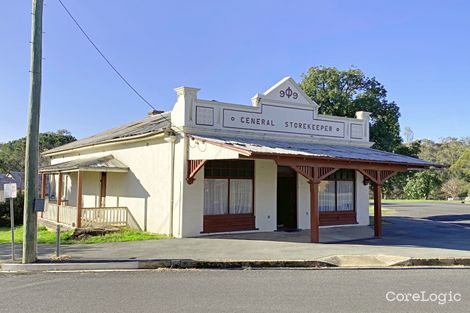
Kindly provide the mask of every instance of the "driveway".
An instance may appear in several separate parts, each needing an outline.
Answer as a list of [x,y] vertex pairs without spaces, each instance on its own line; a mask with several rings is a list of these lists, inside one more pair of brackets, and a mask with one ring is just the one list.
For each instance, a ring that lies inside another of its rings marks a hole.
[[[379,239],[373,238],[373,228],[369,226],[357,227],[321,228],[320,233],[321,243],[315,244],[309,243],[309,231],[293,232],[274,232],[221,235],[191,238],[97,244],[62,246],[62,253],[76,260],[184,259],[203,260],[311,260],[334,255],[390,255],[419,258],[470,257],[470,225],[469,221],[470,205],[447,203],[394,203],[384,205],[395,210],[394,214],[384,217],[383,237]],[[54,254],[54,245],[39,245],[39,257],[45,259]],[[0,244],[0,261],[9,261],[9,244]]]
[[470,227],[470,204],[465,204],[453,202],[446,202],[442,203],[432,202],[390,202],[382,204],[384,208],[388,208],[393,210],[392,216],[409,217],[423,219],[468,227]]
[[384,208],[392,209],[392,213],[383,217],[385,223],[384,228],[384,234],[383,238],[368,243],[364,241],[357,241],[360,243],[372,245],[399,246],[434,248],[445,249],[455,253],[468,253],[470,256],[470,205],[466,204],[447,202],[393,202],[383,204]]

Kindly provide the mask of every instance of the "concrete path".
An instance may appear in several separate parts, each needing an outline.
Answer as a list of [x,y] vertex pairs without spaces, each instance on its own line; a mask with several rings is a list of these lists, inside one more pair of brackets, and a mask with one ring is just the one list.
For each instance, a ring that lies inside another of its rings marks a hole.
[[[372,238],[373,232],[371,227],[321,228],[322,244],[309,244],[309,231],[291,232],[247,233],[190,238],[149,241],[80,245],[62,245],[62,254],[68,255],[74,260],[133,260],[156,259],[182,259],[219,261],[236,260],[313,260],[336,255],[389,255],[419,258],[470,257],[470,224],[461,223],[462,216],[457,223],[445,222],[432,217],[443,214],[426,216],[422,213],[419,217],[400,216],[400,205],[395,205],[396,213],[392,216],[385,217],[384,236],[380,239]],[[54,254],[54,247],[49,245],[39,245],[39,255],[40,259],[47,259]],[[445,216],[464,215],[470,211],[470,205],[463,205],[447,211]],[[0,244],[0,262],[9,261],[10,245]]]

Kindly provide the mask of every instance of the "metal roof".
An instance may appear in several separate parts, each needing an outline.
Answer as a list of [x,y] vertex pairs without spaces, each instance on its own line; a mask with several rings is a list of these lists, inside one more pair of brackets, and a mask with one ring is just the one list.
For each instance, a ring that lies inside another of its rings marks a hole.
[[4,184],[16,183],[15,179],[10,176],[6,174],[1,174],[0,172],[0,189],[3,190]]
[[56,173],[60,172],[85,171],[113,172],[128,172],[129,168],[119,160],[115,159],[112,155],[96,158],[81,159],[77,159],[65,162],[52,165],[45,166],[40,169],[39,173]]
[[287,142],[271,140],[245,139],[214,136],[200,136],[194,135],[193,137],[203,140],[239,150],[243,150],[247,152],[247,156],[266,155],[298,156],[350,160],[354,160],[381,163],[391,163],[413,167],[427,168],[432,167],[441,167],[441,165],[433,163],[416,158],[370,148],[353,146],[294,142]]
[[170,112],[161,113],[161,114],[151,115],[143,119],[132,122],[119,127],[114,128],[80,140],[69,143],[47,151],[43,153],[45,155],[88,146],[92,146],[122,139],[123,140],[135,136],[157,134],[170,126],[171,114]]

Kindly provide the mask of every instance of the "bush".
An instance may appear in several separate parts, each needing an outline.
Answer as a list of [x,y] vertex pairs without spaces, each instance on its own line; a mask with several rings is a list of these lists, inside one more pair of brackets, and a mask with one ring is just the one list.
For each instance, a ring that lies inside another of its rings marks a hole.
[[[14,204],[14,215],[15,225],[20,225],[23,223],[24,201],[24,193],[22,192],[18,192],[17,196],[18,197],[13,200]],[[6,199],[4,203],[0,203],[0,226],[6,226],[10,225],[10,199]]]

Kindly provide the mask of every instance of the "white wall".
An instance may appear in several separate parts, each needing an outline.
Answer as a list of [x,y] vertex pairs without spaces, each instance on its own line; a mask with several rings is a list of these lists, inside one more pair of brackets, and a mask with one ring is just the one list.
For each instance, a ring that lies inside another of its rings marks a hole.
[[[169,175],[170,163],[170,144],[161,139],[149,139],[149,140],[136,143],[130,143],[98,148],[92,148],[80,154],[69,154],[65,156],[54,158],[50,163],[55,164],[75,159],[105,156],[111,154],[129,167],[129,173],[108,173],[106,206],[127,206],[140,228],[156,233],[168,234],[170,209],[169,199],[170,179]],[[94,207],[99,206],[100,185],[101,172],[83,172],[83,207]],[[72,174],[72,183],[76,185],[76,174]],[[72,185],[70,197],[76,192],[75,186]]]
[[181,229],[176,234],[180,237],[187,237],[200,235],[203,229],[203,218],[204,196],[204,168],[201,168],[195,177],[195,179],[191,185],[184,181],[183,186],[182,209],[182,220],[180,225]]
[[297,207],[298,229],[310,229],[310,186],[307,179],[301,175],[297,174]]
[[99,207],[100,186],[101,172],[82,172],[82,207]]
[[277,164],[271,160],[255,160],[255,189],[254,199],[255,203],[254,209],[255,217],[255,226],[261,231],[275,231],[277,227]]
[[368,209],[369,205],[369,185],[364,186],[363,181],[363,176],[360,172],[356,171],[356,201],[357,219],[358,225],[369,225],[369,213]]

